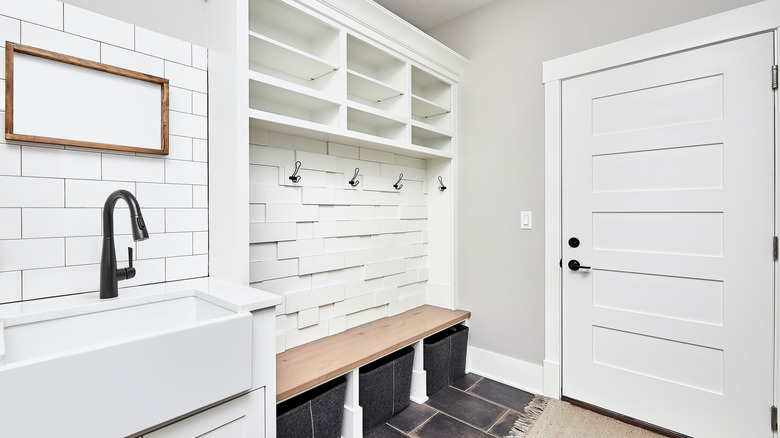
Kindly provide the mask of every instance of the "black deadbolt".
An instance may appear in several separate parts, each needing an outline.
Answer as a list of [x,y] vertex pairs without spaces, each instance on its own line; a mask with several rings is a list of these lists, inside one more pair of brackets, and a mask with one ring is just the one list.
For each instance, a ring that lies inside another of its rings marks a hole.
[[569,246],[573,248],[577,248],[580,244],[579,238],[573,237],[568,240],[568,242]]

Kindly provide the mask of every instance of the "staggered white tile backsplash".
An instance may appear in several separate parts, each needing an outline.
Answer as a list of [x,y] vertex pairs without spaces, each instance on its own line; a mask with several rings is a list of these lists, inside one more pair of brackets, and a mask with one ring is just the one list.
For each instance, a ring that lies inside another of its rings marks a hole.
[[[385,316],[393,315],[424,304],[426,299],[428,223],[426,161],[390,153],[297,137],[260,130],[252,130],[250,150],[250,279],[251,286],[281,295],[284,301],[277,309],[277,350],[282,351]],[[295,161],[301,161],[300,182],[296,184],[288,180],[295,170]],[[360,168],[357,188],[348,184],[356,169]],[[393,188],[401,172],[403,176],[401,191]]]
[[127,246],[133,247],[137,277],[119,283],[120,287],[208,276],[208,216],[207,49],[57,1],[37,0],[0,2],[0,38],[166,78],[170,81],[170,131],[168,156],[24,143],[0,140],[0,303],[19,301],[98,290],[102,231],[102,208],[108,194],[117,189],[125,189],[135,194],[140,204],[150,235],[148,240],[136,243],[130,234],[129,213],[123,201],[117,202],[115,215],[116,249],[120,267],[127,263]]

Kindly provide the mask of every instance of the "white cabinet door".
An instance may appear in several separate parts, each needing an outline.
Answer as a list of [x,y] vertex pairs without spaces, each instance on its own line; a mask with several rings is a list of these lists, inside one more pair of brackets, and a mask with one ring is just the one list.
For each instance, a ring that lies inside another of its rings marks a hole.
[[250,393],[228,402],[222,404],[153,432],[144,435],[145,438],[260,438],[265,436],[264,427],[264,396],[265,388],[261,388]]
[[563,395],[695,437],[772,437],[768,416],[773,400],[774,264],[772,256],[774,225],[773,169],[774,99],[769,74],[773,61],[773,34],[766,33],[563,81],[562,95],[563,181]]

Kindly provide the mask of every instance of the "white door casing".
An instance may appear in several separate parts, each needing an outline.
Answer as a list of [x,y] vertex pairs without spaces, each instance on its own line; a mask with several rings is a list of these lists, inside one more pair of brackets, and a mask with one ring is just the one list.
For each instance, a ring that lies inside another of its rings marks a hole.
[[[774,34],[767,33],[563,81],[561,89],[563,292],[563,395],[694,436],[771,436],[766,414],[773,398],[774,265],[772,258],[774,171],[774,96],[765,79],[773,61]],[[594,269],[569,270],[566,263],[574,259]],[[566,243],[570,237],[578,237],[582,244],[574,249]]]

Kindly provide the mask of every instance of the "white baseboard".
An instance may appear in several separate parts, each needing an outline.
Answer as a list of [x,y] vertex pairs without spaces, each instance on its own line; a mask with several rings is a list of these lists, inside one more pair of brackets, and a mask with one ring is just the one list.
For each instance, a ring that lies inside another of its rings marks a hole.
[[541,394],[544,389],[544,369],[541,365],[537,365],[481,349],[468,346],[468,371],[535,394]]

